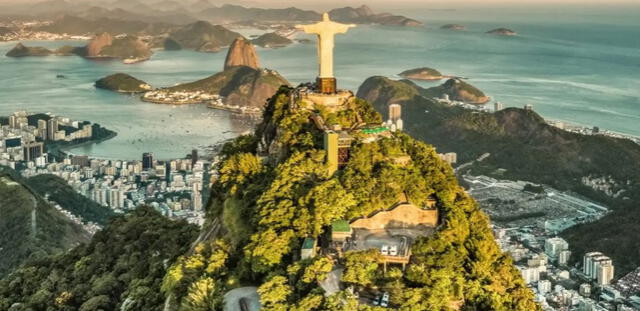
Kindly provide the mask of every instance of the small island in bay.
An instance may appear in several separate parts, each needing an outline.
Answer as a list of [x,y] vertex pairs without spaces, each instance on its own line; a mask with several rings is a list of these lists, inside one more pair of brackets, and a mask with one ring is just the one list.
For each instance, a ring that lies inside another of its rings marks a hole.
[[485,32],[488,34],[498,35],[503,36],[516,36],[517,34],[518,33],[510,29],[504,28],[498,28]]
[[398,75],[406,79],[421,80],[426,80],[428,81],[439,80],[450,77],[449,76],[445,76],[441,74],[438,70],[431,68],[425,67],[417,68],[404,71]]
[[441,25],[440,29],[449,30],[461,31],[466,29],[466,27],[462,25],[458,24],[447,24],[442,26]]
[[137,79],[127,74],[123,73],[117,73],[112,75],[102,78],[95,82],[95,87],[98,88],[117,92],[122,93],[141,93],[146,92],[152,90],[152,87],[144,81]]
[[105,32],[97,35],[89,41],[86,46],[63,46],[53,50],[42,47],[28,47],[21,43],[19,43],[6,54],[7,57],[51,56],[71,56],[73,55],[91,59],[92,58],[121,59],[124,63],[129,64],[135,63],[147,60],[151,57],[152,52],[148,45],[135,36],[127,35],[114,37],[110,34]]
[[64,46],[55,50],[50,50],[46,48],[42,47],[30,47],[26,46],[19,42],[16,46],[6,53],[6,57],[18,57],[41,56],[49,56],[53,55],[58,56],[64,56],[77,55],[79,49],[74,47],[68,46]]
[[284,47],[294,42],[286,37],[280,35],[274,32],[271,33],[266,33],[253,40],[252,39],[252,43],[260,47],[273,48]]
[[227,110],[234,112],[251,114],[262,113],[267,100],[277,92],[281,85],[290,85],[288,81],[275,71],[260,67],[258,57],[252,42],[240,35],[233,42],[230,47],[225,61],[224,70],[211,76],[194,82],[179,84],[174,86],[154,89],[143,81],[122,73],[112,75],[99,80],[95,83],[96,87],[123,93],[143,93],[141,100],[152,103],[176,105],[193,104],[206,104],[211,108]]

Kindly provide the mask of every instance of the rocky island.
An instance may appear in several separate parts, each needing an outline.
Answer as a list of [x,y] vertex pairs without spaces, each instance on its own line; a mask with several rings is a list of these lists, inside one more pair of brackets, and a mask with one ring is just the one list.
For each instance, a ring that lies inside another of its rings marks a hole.
[[114,37],[108,33],[102,33],[92,39],[85,48],[85,52],[84,56],[87,58],[110,58],[121,59],[126,63],[134,63],[146,60],[150,58],[152,54],[151,49],[137,37],[129,35]]
[[260,47],[273,48],[284,47],[294,42],[286,37],[280,35],[274,32],[271,33],[266,33],[257,38],[253,40],[252,39],[252,43]]
[[144,81],[137,79],[127,74],[123,73],[118,73],[102,78],[95,82],[95,87],[97,88],[104,89],[121,93],[141,93],[152,90],[152,87]]
[[[224,71],[194,82],[181,84],[175,86],[143,91],[142,100],[148,102],[173,105],[206,103],[211,108],[222,109],[240,113],[261,113],[267,100],[283,85],[289,85],[288,81],[275,71],[259,67],[259,60],[254,47],[249,40],[239,35],[231,45],[226,58]],[[138,90],[135,86],[143,82],[127,75],[109,78],[117,82],[107,85],[111,89],[119,89],[122,82],[127,82],[126,85],[133,85],[133,89]]]
[[53,51],[43,47],[28,47],[22,44],[23,43],[19,43],[6,54],[7,57],[18,57],[41,56],[49,56],[53,55],[58,56],[64,56],[77,55],[79,48],[68,46],[64,46]]
[[510,29],[504,28],[499,28],[488,31],[487,30],[487,34],[490,34],[504,36],[516,36],[517,34],[516,32]]
[[96,35],[85,47],[63,46],[55,50],[50,50],[43,47],[28,47],[19,43],[5,55],[11,57],[46,56],[70,56],[74,55],[89,58],[121,59],[124,63],[131,64],[149,59],[152,53],[149,47],[137,37],[128,35],[115,37],[107,32]]
[[441,25],[440,29],[448,30],[461,31],[466,29],[466,27],[462,25],[458,24],[447,24],[442,26]]
[[441,74],[438,70],[431,68],[425,67],[421,67],[423,68],[419,68],[407,70],[399,74],[402,78],[417,80],[424,80],[428,81],[439,80],[449,77],[450,76],[445,76]]
[[396,103],[414,98],[414,97],[439,98],[447,97],[450,100],[473,105],[483,105],[490,101],[490,97],[486,96],[481,90],[457,78],[450,79],[441,85],[425,89],[420,87],[410,80],[403,80],[397,81],[384,77],[375,76],[368,79],[359,87],[359,94],[365,99],[374,102],[380,100],[385,100],[389,103]]

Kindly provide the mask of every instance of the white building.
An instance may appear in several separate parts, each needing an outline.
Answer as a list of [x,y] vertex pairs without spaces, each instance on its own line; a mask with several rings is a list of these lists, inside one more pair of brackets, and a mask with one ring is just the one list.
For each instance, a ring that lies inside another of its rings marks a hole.
[[555,260],[557,260],[559,256],[562,251],[568,250],[568,243],[563,239],[559,237],[555,237],[553,238],[547,239],[545,242],[545,253],[551,258]]
[[522,274],[523,278],[527,284],[531,284],[539,281],[540,279],[540,272],[538,267],[518,267]]

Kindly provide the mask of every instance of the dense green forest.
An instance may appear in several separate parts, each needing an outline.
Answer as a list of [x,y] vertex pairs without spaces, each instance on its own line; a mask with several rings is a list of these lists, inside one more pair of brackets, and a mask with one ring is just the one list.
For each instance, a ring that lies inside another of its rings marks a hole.
[[[561,234],[568,239],[574,253],[573,260],[579,260],[585,252],[597,250],[604,252],[615,260],[617,275],[629,272],[640,264],[640,258],[637,252],[640,247],[640,236],[633,229],[640,217],[640,209],[635,202],[640,200],[640,146],[628,140],[598,135],[587,136],[568,132],[549,125],[536,112],[515,108],[508,108],[495,113],[481,113],[454,106],[450,106],[433,101],[431,97],[438,95],[438,87],[425,89],[408,80],[395,81],[384,77],[370,77],[359,87],[358,96],[368,100],[380,111],[386,113],[388,103],[401,103],[406,132],[437,147],[439,152],[457,152],[459,163],[471,162],[486,153],[491,153],[488,158],[469,167],[472,174],[487,175],[498,178],[527,181],[549,185],[559,190],[575,192],[607,205],[615,210],[598,222],[576,226]],[[582,178],[588,176],[613,180],[612,192],[619,194],[614,197],[593,189],[582,182]]]
[[161,310],[165,298],[160,289],[167,267],[180,255],[187,251],[197,235],[197,227],[190,225],[183,221],[171,221],[149,207],[142,207],[124,216],[119,216],[111,220],[105,229],[95,234],[90,243],[81,245],[66,253],[40,259],[27,264],[0,281],[0,310],[49,310]]
[[[341,281],[348,287],[390,291],[392,306],[404,310],[442,310],[460,308],[466,310],[537,310],[533,294],[525,285],[509,256],[502,253],[495,242],[486,216],[457,183],[451,167],[439,159],[434,148],[401,133],[368,144],[356,143],[349,161],[345,168],[332,175],[327,172],[321,134],[309,119],[314,112],[343,125],[360,120],[377,123],[382,119],[366,101],[355,100],[346,111],[330,113],[317,106],[317,110],[290,109],[289,94],[293,90],[283,87],[269,102],[262,121],[254,135],[240,137],[223,148],[223,160],[219,167],[220,176],[213,185],[208,214],[210,225],[221,222],[224,229],[183,256],[171,267],[164,280],[163,291],[169,296],[174,310],[219,310],[222,304],[221,297],[226,291],[241,286],[257,286],[263,310],[367,310],[375,308],[363,305],[347,290],[325,298],[318,284],[336,264],[345,268]],[[393,204],[399,192],[406,192],[416,205],[423,205],[429,196],[436,197],[442,216],[442,224],[435,235],[418,239],[413,246],[411,263],[406,270],[390,269],[384,274],[375,260],[380,254],[378,249],[348,253],[338,263],[323,256],[302,260],[297,255],[304,237],[322,237],[333,220],[365,215]],[[402,166],[393,160],[399,155],[409,155],[412,163]],[[270,150],[266,157],[259,150]]]
[[[66,253],[40,259],[18,269],[0,282],[0,309],[29,310],[223,310],[223,294],[232,289],[245,286],[256,286],[264,310],[370,310],[382,309],[360,303],[354,292],[390,292],[392,308],[400,310],[535,310],[540,309],[509,256],[501,252],[494,239],[487,217],[457,183],[452,168],[438,157],[435,148],[400,132],[386,134],[373,141],[363,142],[364,131],[351,132],[355,139],[347,164],[334,174],[328,170],[321,132],[312,121],[312,116],[320,116],[328,123],[350,128],[360,124],[380,124],[382,118],[367,101],[357,99],[349,102],[346,110],[332,112],[320,107],[309,109],[292,109],[291,88],[283,87],[268,103],[262,122],[253,135],[242,136],[224,146],[207,208],[207,220],[197,241],[195,226],[166,219],[150,208],[143,208],[111,219],[103,231],[97,233],[89,243],[81,245]],[[440,225],[434,234],[418,238],[412,246],[412,258],[406,269],[392,268],[384,271],[378,262],[380,250],[350,251],[337,260],[322,255],[301,260],[298,252],[304,238],[315,237],[324,245],[332,221],[363,216],[388,207],[396,202],[399,194],[406,194],[418,207],[435,198],[440,215]],[[333,269],[343,268],[341,291],[327,297],[319,285]]]
[[102,206],[88,198],[77,192],[73,188],[69,186],[65,180],[54,175],[37,175],[26,180],[27,184],[35,191],[42,196],[48,195],[49,200],[56,202],[66,210],[77,216],[82,217],[84,221],[93,222],[102,225],[106,224],[109,219],[115,214],[110,208]]
[[72,222],[43,199],[37,192],[30,188],[22,178],[14,171],[4,167],[0,167],[0,233],[0,279],[26,261],[42,258],[52,254],[61,253],[80,243],[88,241],[89,235],[82,227]]

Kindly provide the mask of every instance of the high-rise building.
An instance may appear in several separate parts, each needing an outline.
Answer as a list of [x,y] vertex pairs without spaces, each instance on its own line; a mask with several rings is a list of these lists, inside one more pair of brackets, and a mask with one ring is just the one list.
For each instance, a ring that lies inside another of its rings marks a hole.
[[538,291],[541,295],[545,295],[547,293],[551,292],[552,286],[551,282],[548,280],[540,280],[538,283]]
[[594,258],[604,255],[600,252],[589,252],[591,253],[586,253],[583,258],[583,273],[588,276],[590,277],[593,275],[592,271],[592,267]]
[[390,104],[388,107],[389,121],[388,119],[387,124],[392,131],[401,130],[403,129],[403,121],[401,117],[402,115],[401,106],[398,104]]
[[504,105],[500,102],[498,102],[496,101],[494,105],[494,111],[496,112],[504,109]]
[[198,153],[197,149],[192,149],[191,156],[191,162],[192,166],[196,164],[195,163],[198,161]]
[[585,297],[589,297],[591,294],[591,285],[587,283],[584,283],[580,285],[579,290],[580,295],[584,296]]
[[59,130],[58,127],[59,125],[57,119],[54,117],[47,121],[47,139],[50,140],[56,140],[56,135]]
[[610,283],[614,276],[614,268],[612,260],[608,257],[599,252],[586,253],[583,259],[583,271],[585,275],[592,279],[597,281],[598,285],[606,285]]
[[389,121],[390,119],[393,123],[394,122],[398,120],[401,119],[401,106],[398,104],[390,104],[389,107]]
[[154,168],[153,153],[143,153],[142,162],[142,168],[143,170],[150,169]]
[[538,267],[519,267],[520,270],[522,274],[523,278],[527,284],[531,284],[539,281],[540,279],[540,272]]
[[25,161],[33,161],[37,158],[42,156],[44,153],[44,144],[41,142],[32,142],[23,145],[23,156]]
[[12,128],[20,129],[24,126],[28,125],[28,118],[27,120],[28,113],[25,111],[16,111],[18,112],[14,112],[10,117],[9,115],[9,126]]
[[571,251],[567,250],[564,250],[560,252],[558,256],[558,264],[562,266],[566,266],[568,265],[571,254]]
[[557,260],[559,256],[560,252],[565,251],[563,250],[568,250],[568,243],[563,239],[559,237],[555,237],[553,238],[547,239],[545,242],[545,252],[548,256],[554,260]]
[[46,140],[47,138],[47,121],[45,120],[40,119],[39,121],[38,119],[37,136],[43,140]]
[[91,164],[90,163],[88,156],[82,155],[84,156],[73,156],[71,159],[71,164],[73,165],[77,165],[81,167],[87,167]]
[[605,260],[600,262],[597,266],[597,273],[596,278],[598,285],[602,286],[607,285],[609,285],[614,276],[614,267],[611,260],[609,259],[610,260]]

